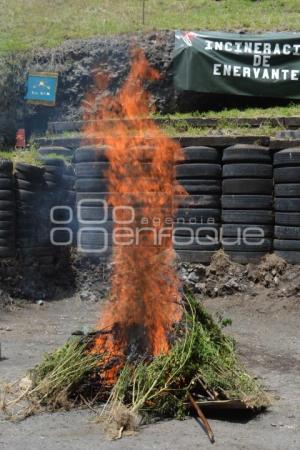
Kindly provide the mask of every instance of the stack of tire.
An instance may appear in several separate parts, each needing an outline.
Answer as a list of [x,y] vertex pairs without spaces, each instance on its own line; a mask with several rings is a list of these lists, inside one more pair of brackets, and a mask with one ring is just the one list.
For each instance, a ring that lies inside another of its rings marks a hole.
[[255,145],[238,144],[225,149],[223,153],[222,217],[223,227],[223,248],[233,261],[243,264],[259,261],[264,254],[272,250],[273,224],[273,172],[271,155],[268,148]]
[[275,196],[274,204],[275,214],[274,247],[275,253],[282,257],[288,262],[292,264],[296,264],[300,263],[300,148],[288,148],[274,153],[274,180],[275,184],[274,188]]
[[221,219],[221,208],[220,204],[221,190],[221,174],[220,155],[219,151],[212,147],[196,146],[183,148],[185,159],[182,161],[178,161],[176,165],[176,178],[178,183],[183,186],[189,195],[181,201],[177,196],[176,202],[179,206],[174,220],[174,247],[182,262],[190,262],[209,263],[215,251],[220,248],[219,234]]
[[73,212],[68,211],[71,202],[67,182],[65,179],[65,174],[66,166],[64,160],[56,157],[41,157],[41,161],[45,170],[44,175],[45,184],[47,188],[42,194],[43,197],[41,214],[45,225],[44,230],[45,232],[43,236],[46,242],[49,242],[49,237],[51,237],[50,242],[55,247],[63,247],[68,246],[73,242],[72,235],[72,228],[70,232],[69,229],[72,225]]
[[13,165],[11,161],[7,160],[0,160],[0,258],[13,257],[15,254],[15,214],[16,210],[14,190],[13,179]]
[[106,259],[111,255],[112,251],[111,235],[113,226],[112,222],[111,209],[105,206],[105,201],[108,195],[108,184],[106,175],[109,165],[106,153],[107,149],[103,146],[85,146],[78,148],[75,152],[75,169],[76,179],[75,183],[76,199],[76,205],[75,210],[77,218],[78,227],[77,240],[77,249],[80,254],[90,257],[97,257]]
[[40,156],[43,157],[55,157],[55,156],[67,158],[71,158],[73,155],[73,151],[70,149],[65,147],[55,146],[41,146],[38,151]]
[[75,193],[75,183],[76,179],[75,172],[74,168],[72,164],[66,164],[64,170],[62,178],[62,190],[61,188],[62,203],[69,207],[72,212],[72,222],[70,222],[73,233],[72,243],[74,242],[77,230],[77,223],[75,215],[75,202],[76,198]]
[[[39,269],[43,272],[47,272],[52,265],[54,254],[54,250],[50,242],[50,236],[48,228],[48,218],[45,217],[45,208],[49,209],[47,196],[46,192],[47,188],[44,177],[44,170],[43,168],[23,163],[17,163],[15,173],[17,208],[17,242],[19,254],[24,258],[24,263],[30,266],[33,260],[39,259]],[[47,203],[45,207],[45,200]]]

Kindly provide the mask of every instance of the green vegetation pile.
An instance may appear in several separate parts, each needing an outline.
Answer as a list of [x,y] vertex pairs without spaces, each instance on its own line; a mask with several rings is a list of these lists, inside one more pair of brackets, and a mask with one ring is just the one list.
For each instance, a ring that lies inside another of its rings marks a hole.
[[141,355],[133,360],[129,360],[120,368],[116,383],[112,385],[105,382],[105,371],[110,370],[117,361],[108,362],[104,355],[94,354],[91,350],[97,332],[86,335],[72,336],[65,345],[54,352],[46,355],[43,361],[29,372],[25,386],[16,400],[10,401],[2,400],[2,409],[8,413],[10,405],[26,400],[26,406],[11,418],[20,419],[44,409],[53,410],[81,405],[85,405],[96,411],[95,407],[101,405],[98,415],[106,424],[115,437],[127,429],[135,429],[141,423],[146,423],[158,417],[173,417],[181,419],[192,412],[190,398],[194,399],[195,403],[203,406],[207,401],[221,402],[231,400],[238,401],[241,408],[259,412],[270,404],[269,398],[257,381],[247,373],[236,356],[234,339],[223,333],[221,328],[191,294],[186,294],[184,304],[184,314],[181,322],[175,325],[169,337],[171,346],[169,353],[154,357]]

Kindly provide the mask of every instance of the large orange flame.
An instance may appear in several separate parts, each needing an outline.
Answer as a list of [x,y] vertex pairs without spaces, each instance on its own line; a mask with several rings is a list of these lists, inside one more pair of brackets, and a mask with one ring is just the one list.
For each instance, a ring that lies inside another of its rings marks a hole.
[[[92,111],[86,115],[85,120],[91,121],[85,129],[86,137],[93,136],[99,143],[107,145],[107,155],[110,162],[110,168],[107,174],[109,182],[109,205],[117,207],[116,220],[130,223],[115,225],[114,233],[117,240],[114,245],[111,297],[104,307],[99,324],[99,330],[109,330],[97,339],[94,351],[99,352],[106,351],[110,359],[118,358],[120,367],[126,357],[141,355],[157,355],[167,352],[169,348],[168,333],[176,321],[180,320],[182,312],[180,302],[179,283],[174,266],[174,253],[172,243],[172,219],[174,212],[173,196],[175,188],[177,194],[186,194],[174,179],[174,160],[182,157],[180,145],[166,136],[152,120],[143,120],[149,113],[151,99],[143,87],[145,80],[159,80],[159,73],[150,67],[142,51],[138,50],[134,52],[131,70],[126,81],[115,97],[107,97],[97,106],[92,93],[87,99]],[[101,76],[96,79],[100,90],[106,77]],[[111,381],[116,377],[116,364],[110,371]],[[131,207],[131,212],[121,207],[125,205]]]

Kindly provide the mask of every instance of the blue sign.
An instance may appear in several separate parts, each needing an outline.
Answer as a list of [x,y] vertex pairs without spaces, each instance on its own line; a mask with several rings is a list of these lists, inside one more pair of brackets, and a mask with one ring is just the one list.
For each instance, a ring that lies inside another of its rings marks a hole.
[[46,105],[50,106],[54,106],[56,101],[56,95],[58,79],[58,73],[40,72],[35,73],[29,73],[27,80],[27,92],[25,98],[29,103]]

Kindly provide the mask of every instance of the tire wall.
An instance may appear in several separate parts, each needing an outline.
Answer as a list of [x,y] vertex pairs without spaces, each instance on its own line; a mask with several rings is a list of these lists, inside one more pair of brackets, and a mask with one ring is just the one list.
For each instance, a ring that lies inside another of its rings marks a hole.
[[73,243],[74,229],[74,189],[74,171],[72,166],[68,165],[61,159],[43,157],[40,167],[27,164],[17,163],[13,172],[13,166],[11,162],[6,160],[0,160],[0,258],[17,258],[23,267],[31,267],[33,263],[38,263],[38,269],[40,273],[50,274],[54,272],[58,261],[68,257],[70,248]]
[[[183,149],[186,155],[185,161],[176,163],[176,177],[189,193],[187,198],[176,198],[178,209],[174,222],[175,249],[183,261],[208,263],[215,252],[221,248],[234,260],[241,263],[256,262],[265,254],[274,251],[289,262],[300,263],[300,149],[284,149],[272,155],[267,148],[247,145],[235,145],[222,151],[209,147],[191,147]],[[82,242],[86,255],[92,255],[95,245],[101,245],[103,237],[97,230],[86,230],[91,222],[103,220],[103,212],[99,206],[107,194],[107,183],[105,173],[109,164],[102,149],[96,151],[92,146],[76,149],[74,164],[67,164],[58,158],[48,157],[45,151],[41,154],[41,168],[18,163],[14,169],[9,161],[0,160],[0,258],[17,257],[30,265],[32,258],[40,258],[42,268],[47,270],[54,266],[57,259],[65,257],[71,246],[77,246],[77,235],[83,227]],[[78,225],[77,206],[83,200],[84,204],[81,213],[83,222]],[[113,223],[108,210],[108,221],[104,226],[110,236]],[[243,241],[245,232],[249,227],[247,241]],[[110,247],[104,256],[108,257],[111,253]],[[218,236],[219,242],[213,241],[212,237]],[[51,216],[51,210],[55,206],[55,214]],[[259,235],[254,234],[259,227]],[[196,229],[199,237],[195,238]]]

